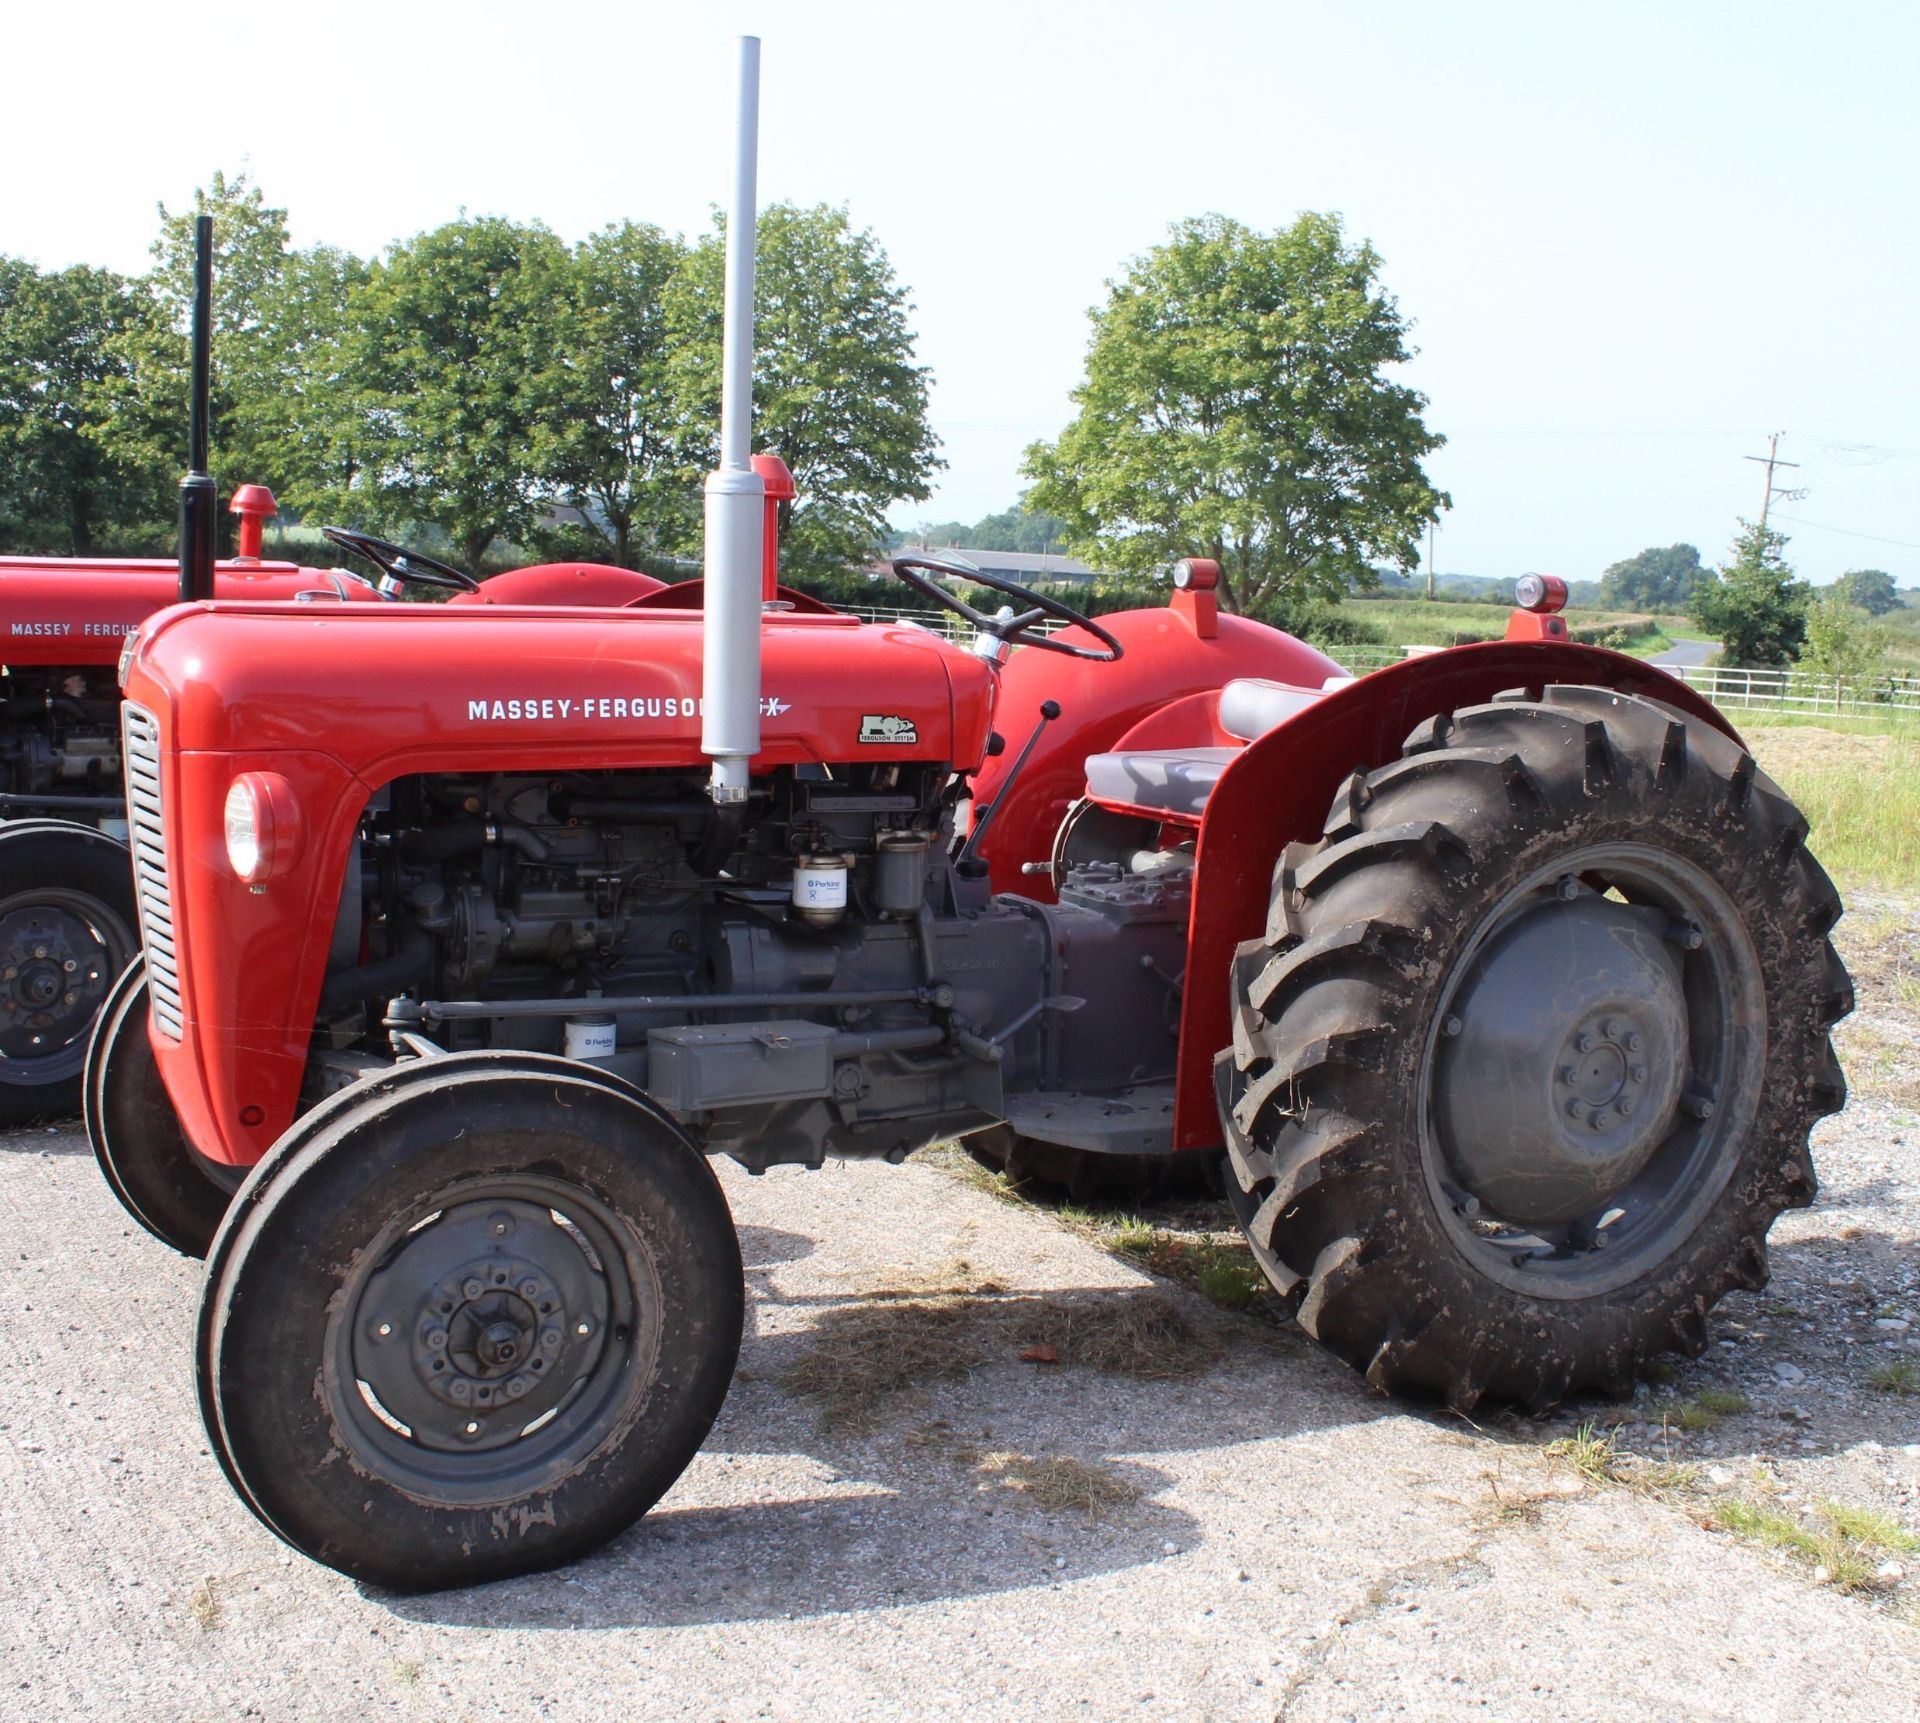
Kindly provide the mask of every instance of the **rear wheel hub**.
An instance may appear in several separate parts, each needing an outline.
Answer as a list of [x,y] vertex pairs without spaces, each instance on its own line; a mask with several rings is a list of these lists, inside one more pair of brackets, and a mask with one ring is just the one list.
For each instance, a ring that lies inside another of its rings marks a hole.
[[1450,1019],[1459,1029],[1441,1042],[1435,1085],[1436,1121],[1444,1152],[1467,1194],[1511,1221],[1532,1225],[1562,1223],[1591,1212],[1640,1173],[1673,1125],[1689,1057],[1688,1019],[1679,958],[1665,935],[1665,911],[1615,902],[1581,888],[1573,901],[1553,899],[1519,915],[1491,939],[1456,993]]

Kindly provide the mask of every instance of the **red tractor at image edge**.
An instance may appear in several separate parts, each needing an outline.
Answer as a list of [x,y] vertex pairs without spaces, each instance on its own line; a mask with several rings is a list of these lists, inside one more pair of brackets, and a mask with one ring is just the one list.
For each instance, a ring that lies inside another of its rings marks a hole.
[[[0,1129],[78,1111],[86,1042],[106,994],[139,947],[126,824],[116,661],[140,622],[176,600],[176,564],[159,560],[0,557],[0,852]],[[321,604],[394,598],[407,587],[458,590],[454,604],[619,604],[646,595],[664,584],[644,574],[595,564],[548,564],[499,576],[481,588],[461,571],[362,534],[333,530],[329,536],[373,566],[375,579],[260,558],[262,530],[276,508],[267,488],[251,484],[236,491],[229,508],[239,517],[238,555],[217,565],[215,591],[223,599]]]
[[[1706,1346],[1706,1313],[1728,1290],[1764,1285],[1772,1220],[1815,1195],[1808,1131],[1846,1097],[1828,1032],[1853,1001],[1828,936],[1842,910],[1797,813],[1714,708],[1654,666],[1565,639],[1557,583],[1535,582],[1505,641],[1441,651],[1356,679],[1285,633],[1215,610],[1213,565],[1185,562],[1167,606],[1093,618],[967,567],[906,555],[894,574],[972,626],[971,648],[917,626],[862,623],[777,584],[771,498],[749,460],[753,204],[750,148],[732,198],[720,464],[706,483],[706,578],[609,612],[213,603],[169,609],[137,634],[123,673],[128,807],[144,950],[102,1012],[84,1079],[89,1135],[111,1182],[153,1232],[207,1261],[193,1356],[209,1444],[242,1500],[288,1543],[352,1576],[402,1589],[473,1583],[571,1560],[612,1539],[662,1496],[700,1448],[728,1391],[745,1317],[741,1255],[712,1154],[759,1172],[967,1139],[1004,1163],[1092,1169],[1225,1151],[1225,1191],[1265,1274],[1309,1333],[1380,1388],[1466,1407],[1630,1391],[1647,1359]],[[742,57],[742,137],[751,140],[756,44]],[[943,581],[1004,594],[988,613]]]

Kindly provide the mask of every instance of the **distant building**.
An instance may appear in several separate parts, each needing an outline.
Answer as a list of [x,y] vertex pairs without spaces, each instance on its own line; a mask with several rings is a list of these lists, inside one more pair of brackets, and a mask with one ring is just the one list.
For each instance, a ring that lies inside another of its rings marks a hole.
[[982,572],[1025,585],[1045,582],[1092,583],[1100,573],[1077,558],[1062,555],[990,550],[973,547],[928,547],[910,544],[901,546],[898,554],[920,554],[937,559],[951,559],[970,564]]

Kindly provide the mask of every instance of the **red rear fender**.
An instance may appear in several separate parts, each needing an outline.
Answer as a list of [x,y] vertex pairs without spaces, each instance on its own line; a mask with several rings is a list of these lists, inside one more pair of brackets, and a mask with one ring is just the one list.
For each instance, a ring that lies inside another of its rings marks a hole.
[[1643,661],[1601,649],[1558,643],[1495,642],[1449,650],[1405,661],[1334,691],[1246,747],[1224,772],[1206,804],[1196,861],[1179,1055],[1175,1147],[1209,1147],[1221,1141],[1211,1084],[1213,1056],[1230,1042],[1229,968],[1236,945],[1262,933],[1267,917],[1274,865],[1287,843],[1319,838],[1335,794],[1348,774],[1396,759],[1409,732],[1435,714],[1482,703],[1507,690],[1565,683],[1604,687],[1665,703],[1739,740],[1720,713],[1685,684]]

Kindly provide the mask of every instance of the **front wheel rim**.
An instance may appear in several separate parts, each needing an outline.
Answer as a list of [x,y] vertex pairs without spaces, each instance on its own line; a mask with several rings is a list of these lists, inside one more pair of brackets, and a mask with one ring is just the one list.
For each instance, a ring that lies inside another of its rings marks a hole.
[[578,1471],[630,1417],[658,1352],[660,1302],[629,1226],[598,1196],[570,1182],[533,1175],[502,1175],[462,1181],[414,1204],[357,1256],[329,1317],[324,1385],[330,1413],[361,1462],[382,1480],[416,1498],[465,1507],[524,1501]]
[[[1418,1087],[1420,1149],[1429,1196],[1454,1245],[1481,1272],[1507,1288],[1544,1299],[1601,1296],[1639,1278],[1673,1255],[1696,1231],[1731,1177],[1737,1145],[1754,1120],[1766,1046],[1765,983],[1742,916],[1719,881],[1682,855],[1650,845],[1617,842],[1571,850],[1516,884],[1478,922],[1456,956],[1423,1050]],[[1535,1008],[1538,1026],[1516,1053],[1511,1034],[1494,1047],[1476,1021],[1517,970],[1501,968],[1506,946],[1536,959],[1542,946],[1535,929],[1565,932],[1576,953],[1595,937],[1642,953],[1643,985],[1626,987],[1624,1007],[1599,982],[1550,1000],[1543,985],[1517,1009]],[[1499,1117],[1472,1099],[1472,1084],[1496,1066],[1539,1115],[1534,1138],[1502,1133]]]

